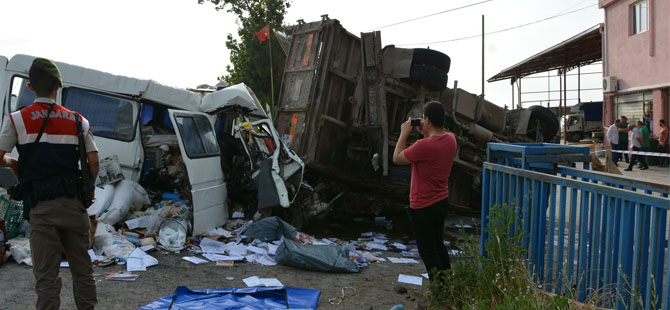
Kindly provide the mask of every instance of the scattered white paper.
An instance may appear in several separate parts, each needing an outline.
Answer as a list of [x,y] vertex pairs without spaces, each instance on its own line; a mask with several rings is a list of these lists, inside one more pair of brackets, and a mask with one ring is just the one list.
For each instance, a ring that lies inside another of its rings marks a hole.
[[247,247],[243,245],[238,244],[236,245],[228,246],[228,254],[231,255],[246,255],[247,253]]
[[389,239],[383,239],[373,238],[373,242],[375,243],[384,244],[389,241],[387,240]]
[[275,286],[283,286],[283,285],[278,279],[274,278],[258,278],[257,276],[254,276],[243,279],[243,282],[249,287],[255,287],[264,286],[268,287]]
[[414,251],[403,251],[401,252],[401,256],[413,258],[420,258],[420,253],[419,255],[418,251],[412,250]]
[[274,260],[267,255],[256,254],[252,254],[245,257],[246,260],[251,263],[255,263],[266,266],[273,266],[277,264]]
[[465,225],[456,224],[455,226],[454,224],[454,227],[459,228],[473,228],[473,226],[465,224]]
[[382,244],[375,242],[368,242],[366,245],[366,249],[369,250],[379,250],[386,251],[389,249],[383,244]]
[[213,229],[205,233],[206,236],[225,236],[223,237],[228,238],[232,237],[232,233],[231,232],[220,227],[219,228]]
[[392,263],[401,264],[418,264],[418,261],[415,260],[410,258],[404,258],[388,257],[388,260],[392,262]]
[[137,248],[131,252],[126,261],[127,272],[138,271],[146,271],[147,267],[153,266],[158,264],[158,260],[155,258],[147,254],[140,248]]
[[254,253],[263,255],[268,254],[268,250],[263,248],[257,247],[252,245],[248,245],[247,248],[247,250]]
[[281,244],[282,241],[283,243],[283,236],[281,240],[275,240],[271,242],[272,244],[277,245]]
[[217,241],[207,238],[203,238],[200,243],[200,249],[201,247],[203,253],[224,254],[226,251],[226,244],[222,242]]
[[449,250],[449,254],[453,256],[457,256],[463,254],[463,252],[458,250]]
[[244,256],[236,256],[238,255],[232,256],[224,255],[207,253],[203,253],[202,256],[213,262],[218,261],[223,261],[227,260],[234,261],[239,261],[244,260]]
[[126,262],[127,272],[144,271],[146,271],[146,267],[143,265],[142,258],[127,257]]
[[197,257],[191,256],[184,256],[186,257],[182,257],[182,259],[190,262],[194,264],[202,264],[207,263],[207,260],[202,259]]
[[426,279],[429,279],[429,277],[428,273],[423,273],[420,275]]
[[400,250],[406,250],[407,247],[404,245],[400,243],[395,242],[390,245]]
[[239,211],[235,211],[232,216],[233,219],[242,218],[244,218],[245,214],[244,213]]
[[268,253],[272,255],[275,255],[276,253],[276,251],[278,247],[278,245],[275,245],[271,243],[268,243]]
[[399,274],[398,281],[399,283],[403,283],[415,285],[422,286],[422,281],[423,279],[421,277]]
[[60,268],[69,268],[69,262],[65,261],[62,261],[60,264]]
[[137,228],[140,227],[149,227],[151,224],[150,220],[149,222],[150,216],[144,216],[130,220],[124,222],[128,227],[128,228],[132,230]]

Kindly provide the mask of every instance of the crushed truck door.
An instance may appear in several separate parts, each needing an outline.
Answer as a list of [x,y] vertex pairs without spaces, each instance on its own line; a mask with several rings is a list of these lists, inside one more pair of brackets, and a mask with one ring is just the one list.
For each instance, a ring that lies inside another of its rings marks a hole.
[[191,187],[194,220],[193,227],[193,235],[199,235],[211,229],[224,225],[228,218],[226,202],[227,198],[227,192],[220,161],[220,152],[214,131],[209,119],[204,113],[169,110],[170,118],[174,126],[183,160],[186,167]]

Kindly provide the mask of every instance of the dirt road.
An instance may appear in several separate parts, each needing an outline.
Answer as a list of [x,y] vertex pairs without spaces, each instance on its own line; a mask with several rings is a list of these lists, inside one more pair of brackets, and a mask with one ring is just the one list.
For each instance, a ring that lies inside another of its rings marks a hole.
[[[179,253],[164,254],[155,251],[148,253],[158,259],[159,265],[147,269],[135,282],[105,281],[104,276],[112,272],[124,272],[126,266],[94,267],[100,309],[135,309],[161,297],[172,293],[176,287],[182,285],[194,289],[237,287],[246,287],[242,279],[253,276],[276,278],[287,286],[317,289],[322,291],[318,309],[388,309],[397,304],[404,304],[406,309],[415,309],[427,292],[428,281],[424,280],[422,287],[406,284],[401,284],[408,289],[408,294],[401,295],[393,291],[399,273],[418,276],[425,271],[423,265],[392,264],[388,261],[375,263],[355,274],[336,274],[306,271],[278,265],[269,267],[246,263],[241,263],[231,267],[221,267],[211,263],[196,266],[180,258],[191,254],[186,251]],[[34,290],[34,279],[31,267],[12,262],[0,267],[0,309],[27,309],[34,308],[36,297]],[[61,309],[76,309],[73,298],[71,276],[68,269],[62,267],[61,274],[63,285],[61,296]],[[346,296],[339,305],[329,303],[329,299],[341,297],[343,287],[356,288],[355,292],[349,289],[345,290]],[[398,253],[384,252],[383,257],[401,257]],[[416,299],[409,302],[408,295]],[[232,276],[235,280],[225,280]]]

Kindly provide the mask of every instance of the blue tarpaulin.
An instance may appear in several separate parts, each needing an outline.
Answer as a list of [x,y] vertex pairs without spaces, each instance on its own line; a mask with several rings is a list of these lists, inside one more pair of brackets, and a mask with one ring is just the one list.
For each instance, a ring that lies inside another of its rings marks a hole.
[[281,287],[263,288],[259,287],[249,288],[228,288],[212,289],[192,290],[185,286],[179,286],[173,294],[165,296],[139,309],[144,310],[174,309],[175,310],[218,309],[241,310],[263,310],[286,309],[316,309],[321,292],[319,290],[288,287]]

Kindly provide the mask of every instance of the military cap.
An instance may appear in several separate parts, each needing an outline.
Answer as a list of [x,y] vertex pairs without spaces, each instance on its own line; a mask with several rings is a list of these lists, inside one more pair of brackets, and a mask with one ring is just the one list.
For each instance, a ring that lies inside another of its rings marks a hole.
[[35,58],[32,63],[31,69],[36,68],[42,71],[59,82],[61,87],[63,85],[60,71],[54,62],[48,59],[44,58]]

